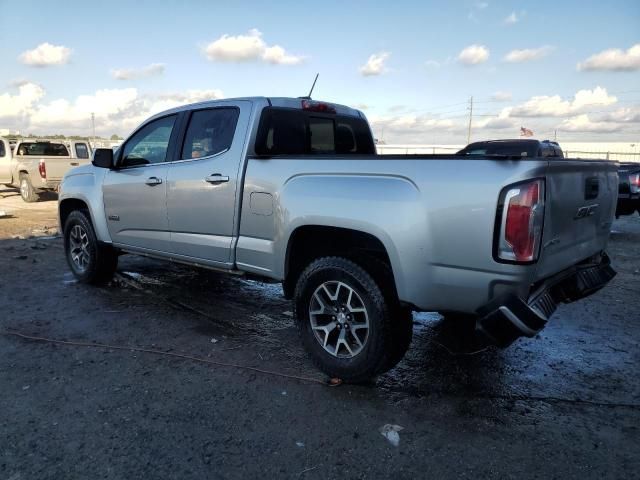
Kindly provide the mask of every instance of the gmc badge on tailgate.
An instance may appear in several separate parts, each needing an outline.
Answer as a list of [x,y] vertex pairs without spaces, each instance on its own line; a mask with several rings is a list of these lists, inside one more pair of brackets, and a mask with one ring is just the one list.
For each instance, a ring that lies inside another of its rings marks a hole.
[[579,220],[577,219],[585,218],[594,214],[596,210],[599,206],[599,204],[595,204],[591,205],[585,206],[579,208],[577,211],[576,215],[574,216],[574,220]]

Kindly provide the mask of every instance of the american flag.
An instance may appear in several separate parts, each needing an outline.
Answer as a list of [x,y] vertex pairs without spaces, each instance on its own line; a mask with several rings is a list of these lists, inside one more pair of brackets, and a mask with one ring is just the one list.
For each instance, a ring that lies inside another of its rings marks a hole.
[[533,131],[524,127],[521,127],[520,132],[520,136],[525,137],[530,137],[534,135]]

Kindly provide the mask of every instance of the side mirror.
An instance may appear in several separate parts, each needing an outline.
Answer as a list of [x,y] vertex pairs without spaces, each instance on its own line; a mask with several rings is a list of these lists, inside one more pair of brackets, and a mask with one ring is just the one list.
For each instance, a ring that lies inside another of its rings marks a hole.
[[110,169],[114,168],[114,159],[113,150],[109,148],[97,148],[94,152],[92,164],[97,167]]

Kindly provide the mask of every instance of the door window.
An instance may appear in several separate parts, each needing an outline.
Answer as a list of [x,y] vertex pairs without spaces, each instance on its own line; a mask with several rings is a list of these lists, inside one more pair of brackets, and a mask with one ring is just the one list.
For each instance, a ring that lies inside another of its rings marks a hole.
[[76,143],[75,146],[76,157],[80,159],[87,159],[89,158],[89,154],[88,149],[86,144],[82,143]]
[[182,150],[181,159],[192,159],[206,157],[217,154],[226,150],[230,149],[233,139],[239,114],[238,108],[214,108],[216,109],[199,110],[192,113],[187,130]]
[[175,122],[177,116],[171,115],[151,122],[136,132],[132,138],[128,140],[124,147],[121,166],[126,167],[153,164],[165,162],[169,143]]

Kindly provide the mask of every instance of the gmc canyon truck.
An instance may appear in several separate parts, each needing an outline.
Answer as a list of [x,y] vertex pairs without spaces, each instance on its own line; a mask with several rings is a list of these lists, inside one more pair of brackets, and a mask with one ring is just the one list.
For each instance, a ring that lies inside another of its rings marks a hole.
[[12,152],[9,143],[6,139],[0,139],[0,184],[5,184],[19,188],[22,199],[26,202],[35,202],[39,200],[40,194],[44,191],[57,189],[65,173],[72,168],[80,165],[89,164],[92,151],[88,142],[83,140],[78,141],[38,140],[23,139],[18,142]]
[[412,311],[435,311],[476,316],[478,329],[498,346],[506,346],[521,336],[532,337],[544,327],[559,303],[580,299],[603,287],[615,274],[605,253],[616,202],[617,182],[616,163],[547,158],[506,159],[502,156],[410,155],[376,155],[371,131],[364,115],[359,110],[305,98],[246,98],[199,103],[165,111],[145,121],[117,150],[97,149],[92,164],[73,169],[63,179],[59,199],[59,221],[64,233],[65,256],[74,275],[82,282],[101,283],[113,276],[120,254],[131,253],[282,283],[284,296],[293,300],[294,314],[303,345],[317,365],[328,375],[357,383],[392,368],[404,355],[412,338]]

